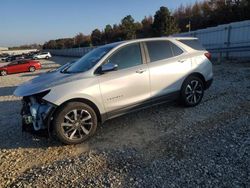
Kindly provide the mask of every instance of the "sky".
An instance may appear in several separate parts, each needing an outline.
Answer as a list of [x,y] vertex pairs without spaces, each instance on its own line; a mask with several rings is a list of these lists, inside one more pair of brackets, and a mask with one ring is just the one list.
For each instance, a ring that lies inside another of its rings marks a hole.
[[162,6],[166,6],[172,11],[174,10],[182,4],[185,5],[194,3],[196,0],[135,0],[0,0],[0,46],[3,47],[20,46],[18,45],[37,43],[42,44],[46,41],[59,38],[74,37],[77,33],[81,32],[87,35],[91,33],[95,28],[102,29],[108,24],[112,24],[119,23],[121,19],[130,14],[137,21],[141,21],[145,16],[154,15],[157,10]]

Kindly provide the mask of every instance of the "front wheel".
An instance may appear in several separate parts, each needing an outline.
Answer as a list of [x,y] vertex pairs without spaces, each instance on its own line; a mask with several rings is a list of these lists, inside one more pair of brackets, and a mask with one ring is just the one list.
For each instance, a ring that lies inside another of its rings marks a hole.
[[87,139],[95,133],[97,125],[97,117],[95,112],[91,107],[86,104],[79,102],[72,102],[68,103],[62,107],[57,111],[53,122],[55,135],[60,141],[66,144],[77,144],[81,143]]
[[34,72],[36,70],[35,67],[34,68],[33,66],[29,68],[30,73],[31,72]]
[[198,105],[201,101],[203,97],[204,93],[204,84],[200,78],[193,76],[189,76],[184,82],[181,91],[181,100],[184,105],[188,107],[192,107]]
[[7,75],[7,71],[3,70],[1,71],[0,72],[1,76],[6,76]]

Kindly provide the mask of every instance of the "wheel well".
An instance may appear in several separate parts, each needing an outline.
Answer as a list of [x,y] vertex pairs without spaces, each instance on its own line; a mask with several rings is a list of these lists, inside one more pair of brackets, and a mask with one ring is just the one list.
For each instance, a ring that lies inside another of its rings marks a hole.
[[202,81],[205,87],[206,85],[206,81],[204,77],[201,73],[196,72],[191,74],[190,74],[187,78],[191,76],[193,76],[197,77],[202,80]]
[[90,106],[95,112],[97,116],[98,122],[102,122],[102,118],[99,110],[97,106],[91,101],[87,99],[79,98],[73,98],[75,99],[71,99],[67,101],[66,101],[59,106],[57,107],[59,108],[67,103],[72,102],[81,102],[86,104]]

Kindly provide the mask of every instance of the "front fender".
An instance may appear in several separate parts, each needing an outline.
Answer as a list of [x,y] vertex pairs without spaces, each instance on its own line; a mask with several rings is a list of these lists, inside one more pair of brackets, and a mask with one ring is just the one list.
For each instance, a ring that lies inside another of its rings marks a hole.
[[80,82],[75,82],[74,84],[70,83],[61,85],[60,86],[52,87],[51,90],[43,99],[49,102],[58,106],[59,106],[65,102],[70,100],[77,99],[85,99],[90,101],[95,104],[101,114],[105,114],[105,109],[102,102],[102,99],[99,86],[99,83],[97,82],[94,83],[93,80],[91,82],[87,84],[86,81],[84,85]]

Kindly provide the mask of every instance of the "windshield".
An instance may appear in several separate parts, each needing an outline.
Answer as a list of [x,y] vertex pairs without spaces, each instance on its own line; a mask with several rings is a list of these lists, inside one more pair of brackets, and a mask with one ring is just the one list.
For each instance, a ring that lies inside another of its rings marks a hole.
[[66,68],[65,72],[70,73],[77,73],[84,72],[91,69],[91,68],[97,64],[99,60],[109,52],[113,47],[109,46],[103,46],[105,47],[100,47],[95,49],[91,51],[85,55],[80,59],[77,61],[71,66],[67,69]]

